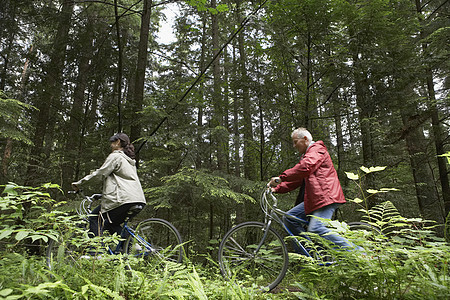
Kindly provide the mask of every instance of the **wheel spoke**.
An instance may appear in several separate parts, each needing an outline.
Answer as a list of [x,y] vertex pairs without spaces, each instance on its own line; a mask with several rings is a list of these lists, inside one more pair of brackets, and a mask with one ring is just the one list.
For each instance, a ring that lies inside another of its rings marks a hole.
[[129,237],[125,243],[124,250],[129,254],[137,257],[141,257],[148,263],[153,263],[157,265],[169,262],[174,263],[179,263],[182,261],[183,251],[181,244],[181,236],[173,225],[164,220],[155,218],[143,221],[136,227],[135,234],[139,236],[138,241],[132,236]]
[[264,223],[254,222],[248,222],[239,225],[230,230],[224,237],[219,248],[219,264],[223,275],[229,279],[237,279],[240,283],[251,285],[255,284],[266,289],[272,289],[282,280],[287,270],[288,260],[287,250],[282,238],[275,231],[270,228],[265,236]]

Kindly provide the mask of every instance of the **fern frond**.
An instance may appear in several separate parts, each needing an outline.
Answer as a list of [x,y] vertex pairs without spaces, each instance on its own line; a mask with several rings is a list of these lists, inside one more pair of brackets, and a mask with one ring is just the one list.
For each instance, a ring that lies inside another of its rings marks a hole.
[[402,217],[398,210],[391,201],[387,201],[373,207],[363,216],[362,220],[367,223],[379,229],[383,234],[387,234],[400,227],[406,225],[406,218]]

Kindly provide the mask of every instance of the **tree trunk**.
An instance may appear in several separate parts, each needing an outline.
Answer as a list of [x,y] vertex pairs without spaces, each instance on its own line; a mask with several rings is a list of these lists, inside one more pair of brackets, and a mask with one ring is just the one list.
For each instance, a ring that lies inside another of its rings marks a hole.
[[[239,64],[239,75],[240,79],[239,84],[241,92],[242,110],[243,120],[242,124],[243,128],[243,147],[244,145],[243,154],[243,161],[244,177],[253,180],[258,180],[256,165],[257,167],[256,152],[252,124],[252,113],[250,96],[249,91],[249,78],[248,78],[246,65],[247,57],[245,49],[245,33],[243,29],[238,36]],[[237,0],[238,7],[237,11],[238,17],[237,24],[241,24],[242,20],[240,6],[241,2]]]
[[62,172],[62,186],[64,191],[71,190],[71,184],[76,178],[74,177],[76,164],[79,157],[79,146],[83,135],[81,131],[84,120],[84,113],[83,109],[85,104],[85,93],[89,78],[90,70],[93,51],[92,47],[93,41],[92,32],[88,30],[86,33],[87,37],[86,40],[88,41],[82,49],[79,61],[77,78],[73,96],[73,102],[66,130],[67,134],[67,138],[65,143]]
[[[142,110],[144,93],[145,74],[148,60],[147,58],[148,54],[148,46],[150,23],[152,0],[144,0],[143,14],[141,19],[140,36],[138,54],[136,69],[136,75],[134,87],[134,91],[132,104],[133,116],[133,122],[131,126],[130,139],[134,141],[141,137],[142,125],[139,112]],[[136,160],[138,161],[138,156]]]
[[[223,80],[224,84],[223,93],[223,126],[226,130],[226,132],[230,134],[230,124],[229,120],[230,106],[230,96],[229,98],[230,91],[229,87],[230,83],[230,56],[226,47],[223,51],[223,56],[224,60],[223,67]],[[223,147],[225,163],[225,170],[229,175],[230,171],[230,151],[229,134],[224,138]]]
[[[223,126],[224,126],[223,97],[222,99],[221,85],[220,58],[220,55],[213,63],[213,93],[212,97],[213,105],[212,128],[213,132],[213,141],[212,141],[217,157],[217,168],[220,170],[226,170],[225,144],[228,141],[224,139]],[[215,57],[220,50],[219,39],[218,16],[217,14],[212,14],[212,23],[211,27],[212,31],[212,39],[213,57]],[[211,0],[211,7],[215,8],[217,4],[216,0]]]
[[[371,116],[372,112],[371,105],[371,100],[369,97],[368,88],[369,84],[366,72],[360,65],[359,54],[355,52],[353,53],[354,65],[354,74],[356,101],[359,113],[359,126],[361,134],[363,165],[367,167],[370,167],[375,165],[374,153],[373,148],[372,125]],[[364,189],[375,188],[375,180],[373,174],[369,173],[364,178]],[[368,203],[368,209],[378,204],[378,198],[376,195],[369,198]]]
[[122,117],[122,88],[123,66],[123,52],[121,39],[120,26],[120,17],[118,13],[118,1],[114,0],[115,22],[116,33],[118,53],[118,65],[116,82],[115,82],[117,102],[116,107],[117,105],[117,131],[120,132],[123,130]]
[[0,184],[4,184],[8,182],[8,168],[9,162],[12,152],[13,139],[7,138],[3,154],[2,165],[2,174]]
[[[433,73],[431,67],[426,67],[425,71],[426,75],[426,86],[428,93],[428,106],[431,114],[432,124],[432,129],[437,157],[439,175],[444,203],[444,212],[447,217],[450,213],[450,193],[449,178],[447,170],[447,161],[444,157],[440,156],[445,153],[444,148],[444,142],[442,126],[439,116],[439,111],[436,102],[436,97],[433,79]],[[415,0],[416,8],[418,15],[419,22],[422,22],[424,18],[422,10],[422,4],[420,0]],[[426,53],[427,45],[424,41],[422,45],[423,52]],[[426,36],[422,30],[420,33],[421,40],[425,40]]]
[[[205,157],[203,151],[205,144],[203,141],[203,132],[204,104],[204,92],[203,94],[204,89],[204,85],[203,80],[199,83],[198,96],[201,101],[198,101],[197,124],[197,133],[196,137],[197,141],[197,146],[198,150],[196,154],[196,168],[198,169],[202,168]],[[206,21],[205,13],[202,13],[202,24],[201,47],[200,61],[199,68],[200,72],[203,72],[205,68],[206,52],[207,45],[206,44],[207,40],[207,36]]]
[[342,128],[341,112],[341,108],[336,90],[332,96],[332,103],[334,115],[334,120],[336,128],[337,158],[335,162],[337,166],[337,173],[340,180],[342,183],[345,179],[345,169],[343,165],[343,161],[342,157],[344,152]]
[[434,88],[433,82],[431,76],[431,70],[427,77],[427,83],[429,95],[431,115],[432,121],[432,128],[437,157],[438,167],[439,173],[439,177],[441,185],[444,204],[445,217],[450,214],[450,193],[449,178],[447,170],[447,159],[441,155],[445,154],[444,147],[444,140],[442,134],[442,128],[436,103]]
[[[427,139],[425,137],[422,128],[415,126],[410,130],[405,139],[409,156],[414,179],[417,197],[420,211],[423,218],[427,220],[433,220],[442,225],[444,221],[443,211],[438,197],[432,172],[430,165],[428,162],[428,156],[426,152]],[[411,114],[406,112],[406,110],[402,110],[402,119],[405,128],[409,126],[409,122]],[[437,230],[438,234],[443,234],[442,227]]]
[[[35,106],[39,109],[35,130],[32,141],[34,146],[31,151],[27,172],[26,184],[31,185],[35,184],[43,178],[39,173],[44,163],[48,158],[44,152],[44,141],[48,135],[52,137],[54,125],[50,123],[55,121],[55,118],[50,119],[50,117],[56,115],[56,111],[55,107],[59,107],[59,103],[61,95],[62,83],[62,78],[66,49],[74,4],[74,0],[63,0],[62,10],[60,14],[58,28],[53,46],[53,50],[50,56],[50,61],[47,68],[46,76],[43,81],[43,92]],[[47,142],[51,144],[51,140],[47,139]]]

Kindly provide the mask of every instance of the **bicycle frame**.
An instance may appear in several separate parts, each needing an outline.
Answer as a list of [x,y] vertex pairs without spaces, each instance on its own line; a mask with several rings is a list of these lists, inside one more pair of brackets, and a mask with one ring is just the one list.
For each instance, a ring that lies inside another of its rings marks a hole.
[[[149,251],[144,253],[144,255],[148,255],[149,253],[153,253],[155,250],[150,243],[149,243],[143,238],[137,234],[136,234],[134,229],[133,229],[127,225],[127,222],[125,222],[123,226],[122,234],[122,238],[124,238],[123,233],[126,232],[130,235],[135,239],[143,246]],[[123,240],[119,242],[119,244],[115,250],[120,249],[124,241]]]
[[[143,246],[149,251],[143,255],[147,255],[155,250],[150,243],[149,243],[143,238],[137,234],[136,234],[134,229],[128,226],[128,220],[125,220],[121,233],[121,239],[114,250],[108,246],[107,250],[109,254],[114,255],[119,253],[124,243],[124,238],[125,240],[129,234],[134,238]],[[99,199],[101,196],[101,194],[94,194],[91,196],[86,196],[81,190],[80,193],[83,198],[79,206],[76,210],[79,216],[83,218],[86,222],[90,222],[87,217],[91,212],[91,206],[95,199]]]
[[[309,252],[300,241],[297,236],[292,233],[287,227],[285,223],[282,219],[283,217],[291,219],[300,222],[305,227],[307,227],[309,223],[308,221],[291,215],[277,207],[278,200],[272,193],[271,189],[267,188],[263,193],[261,197],[260,204],[262,209],[265,214],[265,233],[261,242],[256,251],[259,251],[259,249],[263,243],[266,237],[268,230],[272,224],[272,220],[279,224],[284,230],[286,234],[290,236],[297,247],[300,254],[310,257],[312,256]],[[272,200],[272,204],[269,203],[267,196],[270,196]]]

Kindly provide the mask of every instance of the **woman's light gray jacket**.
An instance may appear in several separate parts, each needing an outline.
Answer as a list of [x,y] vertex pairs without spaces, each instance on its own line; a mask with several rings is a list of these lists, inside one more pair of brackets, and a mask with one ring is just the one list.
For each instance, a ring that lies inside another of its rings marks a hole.
[[101,208],[102,213],[109,211],[126,203],[146,203],[145,197],[137,173],[135,161],[129,157],[121,150],[114,150],[107,158],[103,165],[98,169],[73,184],[80,186],[94,179],[101,179],[103,182],[103,186]]

